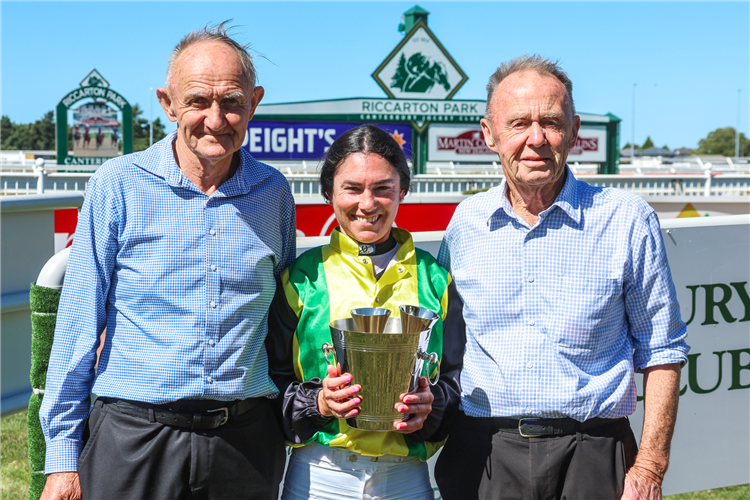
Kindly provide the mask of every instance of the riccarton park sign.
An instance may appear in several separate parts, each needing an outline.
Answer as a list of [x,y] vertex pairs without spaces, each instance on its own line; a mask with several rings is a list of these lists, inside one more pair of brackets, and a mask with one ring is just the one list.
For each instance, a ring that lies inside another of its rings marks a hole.
[[[124,97],[109,87],[109,83],[94,69],[80,82],[79,87],[67,93],[58,104],[56,110],[57,160],[58,165],[99,165],[118,154],[121,134],[123,155],[133,152],[132,107]],[[68,143],[68,112],[74,104],[85,99],[93,99],[93,103],[74,109],[74,126],[72,130],[74,155],[69,156]],[[110,103],[122,112],[122,126],[110,117],[117,112],[108,106]]]
[[[416,5],[404,13],[404,23],[398,28],[405,36],[379,65],[371,75],[388,97],[356,97],[316,101],[261,104],[249,126],[245,146],[258,160],[305,160],[320,159],[327,145],[344,131],[363,123],[374,124],[385,129],[395,137],[413,163],[413,174],[426,174],[428,161],[480,164],[498,162],[497,154],[485,147],[479,122],[484,116],[486,104],[485,100],[462,100],[453,98],[469,78],[428,26],[428,12]],[[619,118],[611,114],[601,115],[578,113],[581,119],[580,139],[570,151],[569,162],[590,162],[599,164],[599,173],[617,173],[619,162]]]

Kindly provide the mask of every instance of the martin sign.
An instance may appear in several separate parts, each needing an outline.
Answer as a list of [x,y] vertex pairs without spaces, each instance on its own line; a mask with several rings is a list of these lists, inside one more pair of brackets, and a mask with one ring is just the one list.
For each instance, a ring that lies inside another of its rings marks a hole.
[[404,99],[418,98],[435,99],[450,99],[468,79],[466,75],[430,30],[423,22],[419,22],[414,27],[388,56],[375,71],[372,76],[389,97]]

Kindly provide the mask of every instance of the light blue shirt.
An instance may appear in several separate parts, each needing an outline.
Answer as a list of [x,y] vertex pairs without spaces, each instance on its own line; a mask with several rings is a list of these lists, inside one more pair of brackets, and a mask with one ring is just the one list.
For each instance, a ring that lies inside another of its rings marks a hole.
[[463,412],[472,417],[570,417],[580,421],[595,417],[615,418],[633,414],[637,401],[634,371],[657,365],[685,362],[689,350],[656,213],[638,195],[615,189],[594,187],[576,179],[568,169],[565,185],[553,205],[541,213],[533,229],[515,213],[506,196],[506,182],[484,193],[474,195],[459,205],[446,231],[437,260],[452,273],[464,305],[467,340],[461,382]]
[[[40,415],[47,444],[46,473],[74,471],[82,448],[81,434],[89,408],[89,394],[160,404],[184,398],[226,400],[273,396],[278,392],[269,376],[264,342],[267,332],[267,312],[275,290],[275,277],[295,258],[295,204],[286,179],[279,171],[256,161],[247,151],[240,150],[241,161],[235,174],[208,197],[181,172],[172,153],[176,131],[147,150],[108,161],[91,177],[75,235],[61,299],[44,398]],[[107,334],[96,374],[94,369],[99,335],[106,326]]]

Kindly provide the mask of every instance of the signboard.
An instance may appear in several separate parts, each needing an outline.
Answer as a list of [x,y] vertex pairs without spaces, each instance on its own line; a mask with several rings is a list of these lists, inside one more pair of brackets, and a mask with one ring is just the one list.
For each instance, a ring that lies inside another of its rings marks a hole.
[[[297,122],[253,120],[249,124],[243,147],[259,160],[318,160],[322,158],[335,139],[345,132],[361,124],[346,122]],[[379,124],[375,125],[388,132],[400,145],[408,158],[411,154],[411,125],[402,123],[395,123]]]
[[[665,495],[750,483],[750,353],[750,215],[735,216],[676,219],[662,221],[662,232],[683,321],[687,322],[689,351],[687,366],[682,368],[680,399],[676,429],[672,443],[670,466],[663,485]],[[643,402],[630,420],[637,437],[641,434]],[[716,418],[737,422],[735,426],[720,426]],[[641,376],[636,376],[641,394]]]
[[499,161],[498,155],[486,146],[481,127],[478,123],[477,125],[470,126],[431,125],[428,130],[428,161],[449,161],[469,163],[478,162],[488,162]]
[[[132,153],[132,108],[125,98],[113,89],[109,88],[109,84],[95,68],[80,83],[80,87],[68,92],[56,106],[56,145],[58,165],[99,165],[108,159],[118,155],[121,141],[124,154]],[[75,103],[85,99],[94,100],[73,110],[72,127],[73,156],[68,156],[68,112]],[[122,112],[122,123],[117,122],[117,111],[109,106],[109,102]]]
[[[499,161],[497,154],[487,147],[482,133],[481,125],[470,126],[431,125],[428,130],[428,161],[450,161],[467,163]],[[569,151],[568,162],[606,162],[606,129],[582,128],[581,128],[575,146]]]
[[118,151],[120,125],[117,119],[117,110],[110,107],[106,104],[101,102],[94,102],[85,104],[73,110],[72,122],[73,128],[73,151],[75,157],[88,157],[95,156],[112,157],[117,155]]
[[450,99],[468,79],[466,75],[429,29],[423,22],[418,22],[375,71],[372,76],[390,98],[417,98]]
[[578,138],[574,147],[570,149],[568,156],[568,162],[581,162],[602,163],[607,161],[607,132],[605,128],[593,128],[581,127],[579,131]]
[[486,101],[476,100],[434,100],[412,99],[358,98],[336,100],[314,101],[309,102],[260,105],[255,116],[260,119],[271,117],[275,119],[302,119],[312,117],[317,120],[387,121],[412,122],[465,122],[478,123],[484,115]]

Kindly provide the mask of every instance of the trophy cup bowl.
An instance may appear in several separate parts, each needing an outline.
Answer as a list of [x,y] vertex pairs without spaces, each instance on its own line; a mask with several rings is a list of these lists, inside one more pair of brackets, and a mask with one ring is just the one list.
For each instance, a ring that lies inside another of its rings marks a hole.
[[[420,329],[412,332],[403,332],[401,318],[387,318],[381,332],[360,332],[355,318],[336,319],[330,323],[333,345],[326,343],[322,348],[328,363],[334,365],[338,362],[341,366],[342,373],[351,373],[355,383],[362,385],[362,401],[360,405],[361,411],[356,417],[347,419],[347,424],[353,428],[375,431],[394,431],[393,422],[405,417],[394,408],[401,394],[408,392],[415,386],[425,359],[437,365],[439,374],[439,361],[436,353],[427,354],[420,347],[420,340],[425,330]],[[329,359],[332,353],[336,359]]]

